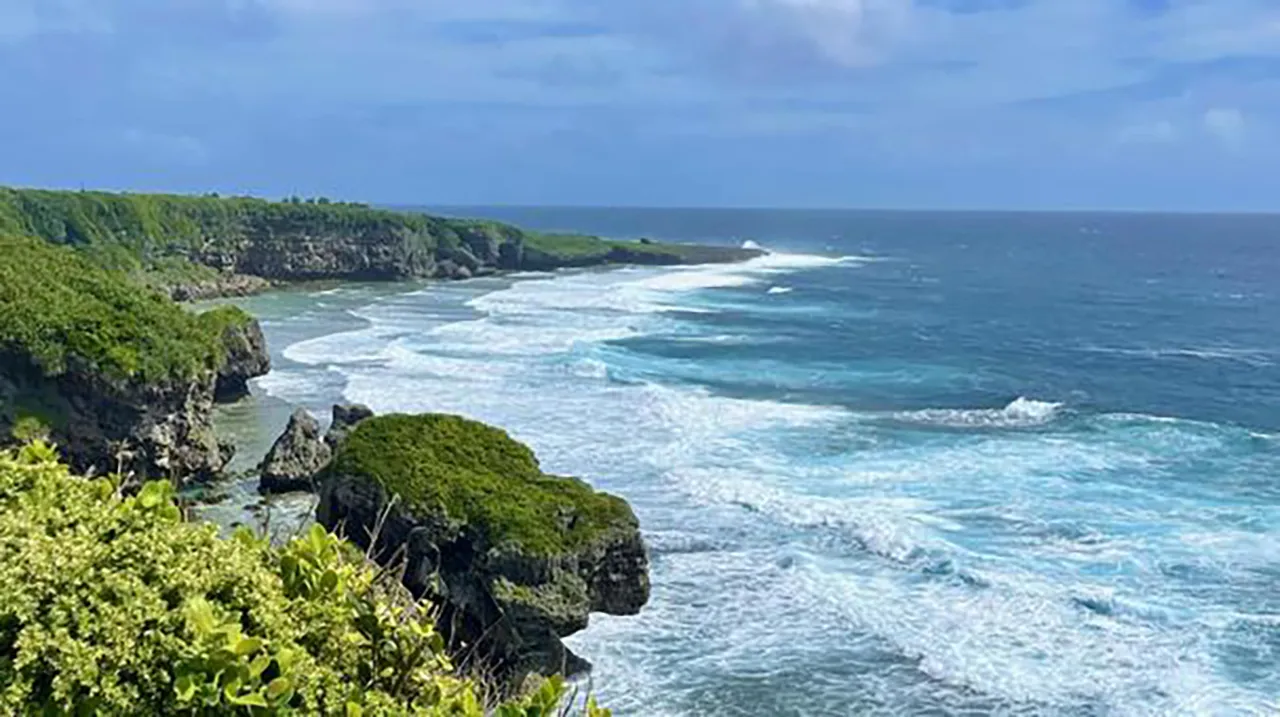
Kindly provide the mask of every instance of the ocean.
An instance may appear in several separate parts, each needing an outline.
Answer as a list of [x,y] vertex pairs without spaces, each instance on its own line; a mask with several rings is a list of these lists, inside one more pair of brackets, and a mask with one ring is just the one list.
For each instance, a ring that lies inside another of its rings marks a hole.
[[273,373],[255,383],[255,400],[233,408],[250,466],[296,404],[325,417],[335,400],[365,402],[380,412],[450,411],[499,425],[534,448],[549,472],[579,476],[630,501],[640,518],[652,556],[653,599],[639,617],[597,616],[569,645],[595,664],[592,686],[617,715],[1280,715],[1280,217],[1114,214],[891,213],[826,211],[445,208],[448,213],[505,219],[527,227],[734,245],[752,240],[774,253],[740,265],[571,271],[459,282],[312,287],[251,298],[243,303],[261,317],[276,360]]

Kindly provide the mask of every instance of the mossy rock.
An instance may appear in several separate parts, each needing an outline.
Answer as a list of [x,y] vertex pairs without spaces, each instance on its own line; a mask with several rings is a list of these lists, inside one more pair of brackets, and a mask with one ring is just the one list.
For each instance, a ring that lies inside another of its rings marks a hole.
[[555,555],[581,548],[607,531],[623,526],[633,530],[637,524],[629,505],[618,497],[596,492],[580,480],[544,475],[533,452],[500,429],[453,415],[432,414],[415,416],[389,415],[365,420],[349,435],[329,469],[330,474],[363,477],[374,481],[413,513],[446,517],[448,521],[481,533],[491,545],[517,547],[521,552],[534,555]]

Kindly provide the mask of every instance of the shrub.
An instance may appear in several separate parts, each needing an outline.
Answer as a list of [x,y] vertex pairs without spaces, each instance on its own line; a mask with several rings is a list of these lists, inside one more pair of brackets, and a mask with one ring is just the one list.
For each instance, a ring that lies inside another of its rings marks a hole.
[[329,470],[338,475],[363,476],[375,481],[414,510],[447,515],[451,520],[481,529],[493,544],[511,542],[530,554],[557,555],[585,544],[614,526],[636,523],[630,508],[622,499],[595,491],[582,481],[543,474],[532,451],[500,429],[456,416],[430,414],[417,416],[401,415],[380,416],[361,422],[344,443]]
[[[37,441],[19,451],[0,454],[0,713],[139,715],[198,714],[483,715],[479,685],[454,675],[443,645],[424,610],[334,536],[317,527],[278,551],[245,529],[223,540],[212,526],[184,521],[168,483],[149,483],[136,496],[124,497],[111,479],[84,480],[55,462],[53,449]],[[496,708],[501,717],[537,717],[559,713],[564,684],[553,679],[525,698]]]
[[123,274],[100,269],[73,251],[33,238],[0,236],[0,349],[28,356],[47,376],[64,374],[72,360],[114,378],[138,378],[148,381],[190,377],[216,367],[223,358],[220,336],[169,299],[130,282]]

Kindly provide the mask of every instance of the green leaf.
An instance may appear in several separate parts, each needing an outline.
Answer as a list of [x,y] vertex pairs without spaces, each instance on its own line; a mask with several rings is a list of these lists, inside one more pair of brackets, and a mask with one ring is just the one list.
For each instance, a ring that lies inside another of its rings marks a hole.
[[249,670],[251,676],[256,679],[260,677],[270,665],[272,661],[272,657],[264,655],[253,660],[250,665]]
[[289,673],[297,658],[297,652],[288,648],[282,648],[276,654],[276,661],[279,668],[282,673]]
[[139,494],[139,502],[142,507],[148,509],[152,509],[160,505],[164,500],[165,496],[161,487],[163,484],[159,482],[150,482],[145,485]]
[[245,706],[267,708],[270,706],[267,700],[262,694],[256,692],[247,693],[247,694],[228,699],[233,704],[239,706]]
[[362,717],[363,713],[363,708],[359,705],[352,702],[348,702],[345,707],[346,717]]
[[320,581],[320,586],[324,594],[330,594],[334,593],[338,586],[339,582],[339,576],[334,570],[330,569],[325,572]]
[[175,689],[179,701],[184,703],[190,701],[194,696],[198,685],[191,675],[184,675],[176,680]]
[[233,651],[239,656],[246,656],[251,655],[259,651],[263,646],[263,640],[252,637],[246,637],[240,639],[235,645]]
[[281,677],[274,680],[267,686],[266,691],[267,697],[274,701],[290,692],[293,686],[291,680],[286,677]]

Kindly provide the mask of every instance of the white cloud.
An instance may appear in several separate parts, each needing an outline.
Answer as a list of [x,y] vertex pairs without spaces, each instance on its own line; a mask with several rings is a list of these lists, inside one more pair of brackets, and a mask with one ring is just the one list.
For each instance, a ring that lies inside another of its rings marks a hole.
[[913,5],[910,0],[741,0],[747,21],[754,27],[774,34],[790,34],[792,38],[811,43],[822,56],[838,65],[850,67],[861,67],[873,64],[883,59],[881,52],[909,25]]
[[1230,149],[1239,149],[1244,142],[1246,131],[1246,120],[1242,111],[1235,108],[1213,108],[1206,111],[1203,117],[1204,128],[1214,138]]

